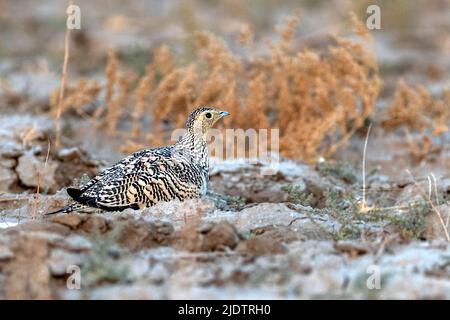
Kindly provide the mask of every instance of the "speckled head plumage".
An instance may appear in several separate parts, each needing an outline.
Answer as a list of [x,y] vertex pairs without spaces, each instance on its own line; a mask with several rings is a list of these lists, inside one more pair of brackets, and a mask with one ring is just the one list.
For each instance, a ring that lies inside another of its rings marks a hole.
[[200,107],[195,110],[191,112],[186,123],[186,128],[193,133],[199,133],[203,135],[207,132],[207,130],[213,126],[216,122],[225,116],[229,114],[228,112],[209,107]]

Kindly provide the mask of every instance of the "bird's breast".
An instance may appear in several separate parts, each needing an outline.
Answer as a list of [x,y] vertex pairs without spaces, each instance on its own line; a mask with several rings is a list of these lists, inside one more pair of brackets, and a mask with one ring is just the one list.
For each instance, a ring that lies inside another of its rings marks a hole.
[[208,173],[204,174],[202,174],[202,182],[200,190],[200,195],[201,197],[206,195],[208,188],[208,182],[209,180]]

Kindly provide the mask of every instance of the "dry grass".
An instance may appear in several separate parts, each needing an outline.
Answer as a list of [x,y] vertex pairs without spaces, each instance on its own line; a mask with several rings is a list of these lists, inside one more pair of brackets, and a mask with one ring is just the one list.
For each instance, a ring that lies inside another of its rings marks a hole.
[[387,129],[392,129],[401,126],[405,126],[408,130],[417,131],[422,131],[428,129],[432,131],[433,135],[440,135],[448,131],[447,123],[450,121],[450,90],[445,90],[441,98],[433,98],[425,87],[419,85],[415,87],[410,87],[401,79],[397,85],[393,101],[388,108],[383,125]]
[[[131,120],[132,124],[128,136],[128,142],[122,151],[131,151],[145,144],[159,145],[167,143],[172,129],[183,127],[187,113],[199,105],[212,105],[229,111],[231,115],[225,122],[226,126],[234,128],[280,128],[281,155],[306,160],[314,160],[319,156],[329,156],[346,143],[353,133],[364,125],[365,119],[372,113],[381,85],[374,56],[360,43],[337,37],[332,37],[330,46],[323,53],[306,49],[301,51],[294,50],[295,30],[300,19],[297,14],[288,18],[277,29],[279,41],[266,43],[265,53],[255,53],[253,36],[249,27],[243,29],[237,42],[247,47],[246,54],[236,55],[228,47],[225,41],[208,32],[198,32],[195,37],[198,53],[197,58],[188,65],[177,65],[173,54],[167,46],[163,46],[156,51],[146,73],[140,78],[120,64],[116,54],[109,54],[105,72],[106,84],[102,86],[95,82],[82,80],[68,91],[60,109],[64,112],[72,108],[82,115],[84,106],[96,99],[104,92],[104,107],[100,106],[94,114],[94,119],[105,124],[108,132],[113,135],[121,120]],[[357,33],[367,38],[363,31],[364,27],[352,16]],[[146,113],[151,115],[151,128],[142,128]],[[145,137],[143,131],[150,132]]]
[[73,111],[82,116],[86,114],[83,108],[96,100],[102,89],[101,85],[97,81],[93,80],[91,81],[83,79],[80,79],[72,86],[69,85],[65,90],[65,95],[60,105],[58,95],[58,93],[55,89],[50,95],[50,103],[53,107],[52,106],[52,110],[60,109],[62,113],[69,111]]
[[[41,201],[40,203],[41,181],[41,168],[35,168],[36,172],[37,172],[36,179],[36,191],[34,195],[32,210],[32,219],[36,219],[38,216],[38,210],[40,206]],[[47,152],[44,164],[44,168],[47,167],[48,162],[50,154],[51,144],[49,139],[48,141]]]
[[134,110],[132,114],[132,121],[131,139],[137,139],[142,133],[142,129],[141,120],[146,109],[146,104],[147,106],[149,102],[150,92],[152,91],[154,84],[154,80],[152,68],[148,68],[146,74],[140,79],[137,87],[134,94],[136,98]]
[[57,149],[60,145],[61,135],[61,122],[62,106],[64,102],[64,96],[67,80],[67,69],[69,57],[69,50],[70,30],[68,27],[65,32],[64,43],[64,55],[62,72],[61,79],[61,84],[59,92],[57,105],[56,112],[56,140],[55,144]]
[[[444,90],[441,97],[432,97],[428,90],[424,86],[418,85],[414,87],[409,86],[401,79],[397,85],[393,100],[383,116],[382,125],[388,131],[401,127],[405,132],[406,142],[409,146],[412,159],[417,162],[421,162],[430,155],[440,153],[443,149],[443,138],[440,143],[432,136],[443,136],[449,129],[447,125],[450,120],[450,90]],[[413,139],[411,132],[421,132],[420,139]]]

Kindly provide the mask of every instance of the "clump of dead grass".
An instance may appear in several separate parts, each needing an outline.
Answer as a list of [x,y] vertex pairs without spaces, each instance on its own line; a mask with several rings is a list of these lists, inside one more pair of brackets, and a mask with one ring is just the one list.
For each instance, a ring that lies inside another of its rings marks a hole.
[[440,135],[448,131],[447,123],[450,121],[450,90],[445,90],[440,98],[433,98],[429,92],[424,86],[420,85],[414,87],[408,86],[403,80],[399,80],[392,103],[389,105],[385,119],[382,124],[387,130],[403,126],[412,131],[423,131],[427,129],[431,130],[434,135]]
[[[433,97],[427,89],[421,85],[417,85],[413,87],[408,85],[401,79],[397,85],[393,100],[382,117],[384,118],[381,124],[388,131],[398,128],[403,128],[406,134],[406,141],[409,146],[411,154],[413,160],[420,162],[431,155],[441,152],[444,146],[432,137],[442,136],[449,130],[448,125],[450,118],[450,89],[444,90],[441,97]],[[412,133],[420,133],[419,139],[413,139]]]
[[98,81],[93,80],[91,81],[84,79],[80,79],[74,84],[68,86],[65,90],[65,95],[60,105],[59,106],[59,102],[58,91],[56,90],[50,93],[50,105],[54,107],[50,108],[56,113],[57,108],[61,108],[61,112],[64,113],[68,111],[72,111],[76,112],[79,116],[85,116],[87,112],[83,109],[91,103],[97,100],[102,88]]
[[[110,134],[115,132],[120,121],[132,119],[126,152],[145,144],[159,145],[169,142],[171,129],[183,127],[186,116],[191,110],[200,105],[211,105],[230,111],[231,117],[226,118],[225,125],[233,128],[256,129],[279,128],[281,154],[288,157],[306,160],[316,160],[318,156],[330,156],[358,130],[373,111],[381,85],[375,58],[361,41],[354,41],[335,36],[331,38],[331,45],[321,53],[307,49],[295,50],[295,30],[300,20],[299,15],[295,14],[278,27],[279,40],[267,43],[265,53],[256,53],[253,49],[253,36],[248,26],[237,41],[251,49],[239,55],[232,52],[225,41],[209,32],[199,32],[194,36],[198,54],[196,59],[187,65],[177,65],[174,55],[166,45],[156,51],[146,73],[141,79],[134,74],[120,72],[121,66],[115,54],[110,53],[105,73],[107,80],[106,86],[92,86],[78,84],[78,95],[67,94],[64,102],[65,110],[71,106],[77,108],[84,100],[79,97],[97,97],[99,90],[105,91],[105,110],[103,119]],[[366,38],[360,23],[353,17],[356,32]],[[151,114],[151,127],[143,129],[145,114]],[[143,131],[148,131],[149,135],[143,135]]]

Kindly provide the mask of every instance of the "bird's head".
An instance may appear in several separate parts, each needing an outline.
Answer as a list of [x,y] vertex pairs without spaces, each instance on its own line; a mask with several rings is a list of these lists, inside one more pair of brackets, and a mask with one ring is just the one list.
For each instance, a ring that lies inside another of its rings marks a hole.
[[205,135],[208,129],[212,127],[218,120],[225,116],[229,115],[229,112],[223,111],[208,107],[200,107],[193,111],[189,116],[186,124],[186,128],[192,132],[201,134]]

